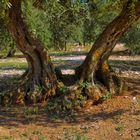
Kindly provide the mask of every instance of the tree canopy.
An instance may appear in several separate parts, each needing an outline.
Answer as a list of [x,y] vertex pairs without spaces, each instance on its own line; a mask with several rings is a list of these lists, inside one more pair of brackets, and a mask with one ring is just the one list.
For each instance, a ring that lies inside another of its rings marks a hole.
[[[124,1],[119,0],[115,1],[111,0],[73,0],[69,1],[57,0],[52,1],[38,0],[34,1],[34,0],[28,1],[23,1],[22,6],[23,15],[29,27],[29,29],[35,36],[40,38],[44,43],[47,48],[55,48],[61,50],[65,48],[67,43],[72,42],[72,43],[77,42],[81,44],[89,43],[89,44],[93,43],[109,22],[113,20],[120,12],[122,7],[126,0]],[[7,0],[2,0],[0,5],[0,9],[2,14],[0,15],[1,33],[5,33],[5,37],[1,35],[1,42],[3,42],[0,47],[3,48],[2,46],[7,46],[3,44],[9,43],[9,39],[7,30],[5,27],[8,20],[5,14],[6,10],[11,6],[10,2]],[[127,37],[132,33],[128,33],[126,39],[123,39],[124,43],[126,43],[131,52],[134,47],[134,50],[139,49],[139,48],[133,45],[137,41],[131,38],[133,37]],[[138,27],[137,23],[131,30],[135,32],[138,37],[138,30],[134,29]],[[127,44],[127,39],[129,38],[131,45]],[[6,39],[8,40],[4,40],[3,37]],[[134,51],[137,52],[139,51]]]

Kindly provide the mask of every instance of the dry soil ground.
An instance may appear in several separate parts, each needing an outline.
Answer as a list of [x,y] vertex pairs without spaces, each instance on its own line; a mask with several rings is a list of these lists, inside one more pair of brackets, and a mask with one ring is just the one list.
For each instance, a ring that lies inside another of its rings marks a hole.
[[[55,113],[53,119],[48,119],[46,111],[46,108],[37,107],[33,106],[29,107],[0,107],[0,140],[88,140],[140,140],[140,56],[116,56],[114,55],[110,57],[110,62],[116,71],[120,73],[124,77],[127,82],[129,89],[125,94],[126,95],[116,97],[109,99],[102,104],[94,106],[87,106],[75,114],[71,121],[66,119],[60,119],[55,117]],[[19,76],[25,71],[22,69],[18,69],[14,67],[10,66],[2,66],[0,69],[0,92],[2,92],[8,88],[8,89],[12,88],[15,83],[17,79],[15,77]],[[60,65],[63,69],[65,64],[71,68],[81,63],[85,56],[81,55],[79,56],[52,56],[55,65]],[[0,64],[5,63],[5,61],[10,62],[18,63],[25,62],[24,58],[14,59],[1,59]]]

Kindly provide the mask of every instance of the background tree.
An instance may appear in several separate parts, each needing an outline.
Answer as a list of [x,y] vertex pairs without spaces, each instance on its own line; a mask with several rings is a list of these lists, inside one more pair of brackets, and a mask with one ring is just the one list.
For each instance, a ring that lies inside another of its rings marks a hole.
[[132,28],[129,29],[127,33],[126,33],[124,37],[122,37],[120,41],[125,43],[125,45],[130,53],[133,54],[139,54],[140,52],[140,24],[138,21],[138,23],[133,25]]
[[1,41],[0,46],[0,51],[3,52],[3,57],[8,56],[14,55],[15,46],[14,41],[9,33],[6,25],[7,21],[7,20],[4,15],[5,15],[5,13],[4,9],[8,6],[9,6],[11,5],[7,2],[9,1],[2,1],[2,3],[0,5],[0,10],[1,8],[0,13],[1,13],[0,18],[0,43]]

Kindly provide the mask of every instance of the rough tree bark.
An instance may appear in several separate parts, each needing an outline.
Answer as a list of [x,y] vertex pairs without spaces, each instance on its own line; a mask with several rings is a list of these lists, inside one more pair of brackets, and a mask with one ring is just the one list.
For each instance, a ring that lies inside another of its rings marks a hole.
[[26,25],[22,16],[21,5],[21,0],[10,0],[11,6],[8,11],[9,21],[9,29],[13,37],[14,38],[19,49],[25,56],[28,63],[28,71],[24,76],[22,88],[23,89],[25,90],[25,100],[30,103],[45,100],[49,96],[51,96],[55,94],[57,89],[57,80],[52,63],[51,62],[47,49],[45,49],[44,45],[36,38],[34,38],[28,30]]
[[135,1],[131,0],[128,0],[124,5],[122,10],[120,14],[109,24],[107,26],[105,29],[96,41],[92,47],[85,60],[81,66],[77,68],[76,72],[79,77],[80,81],[80,82],[89,81],[87,82],[92,82],[92,84],[96,84],[94,83],[99,82],[102,84],[110,91],[114,93],[119,91],[122,82],[120,78],[115,75],[115,74],[111,68],[108,63],[108,59],[115,45],[118,40],[127,30],[130,26],[139,19],[140,15],[140,1],[133,2]]
[[[24,96],[25,100],[31,103],[33,102],[37,102],[41,100],[46,100],[48,96],[55,95],[58,87],[58,83],[54,69],[47,51],[42,43],[37,39],[32,36],[29,32],[25,23],[22,16],[21,7],[21,0],[9,0],[12,5],[8,10],[9,22],[9,29],[16,42],[16,43],[20,50],[25,56],[27,60],[28,64],[28,71],[24,74],[23,85],[21,86],[24,91]],[[120,91],[120,87],[122,86],[122,81],[113,71],[108,63],[108,59],[117,41],[127,30],[133,23],[139,19],[140,15],[140,1],[128,0],[123,7],[122,11],[119,16],[114,19],[105,29],[96,41],[92,48],[88,54],[85,60],[81,66],[77,68],[76,73],[80,80],[78,81],[81,83],[86,81],[91,82],[94,86],[94,84],[99,83],[109,91],[115,93]],[[132,5],[133,2],[133,7]]]

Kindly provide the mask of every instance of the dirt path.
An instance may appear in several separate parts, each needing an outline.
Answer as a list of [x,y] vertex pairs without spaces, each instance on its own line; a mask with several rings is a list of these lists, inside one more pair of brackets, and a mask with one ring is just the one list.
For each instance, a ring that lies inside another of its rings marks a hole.
[[96,106],[88,108],[83,109],[87,111],[78,112],[75,116],[71,122],[64,120],[55,119],[54,121],[48,120],[47,115],[43,109],[38,112],[38,114],[31,114],[27,117],[25,114],[26,109],[22,107],[23,108],[0,108],[0,139],[3,140],[7,137],[15,140],[23,140],[21,139],[30,140],[43,140],[41,139],[48,140],[85,140],[86,138],[90,140],[130,140],[132,139],[139,140],[140,136],[140,105],[137,98],[135,99],[132,97],[122,96],[124,97],[119,97],[111,99],[105,102],[101,105]]

